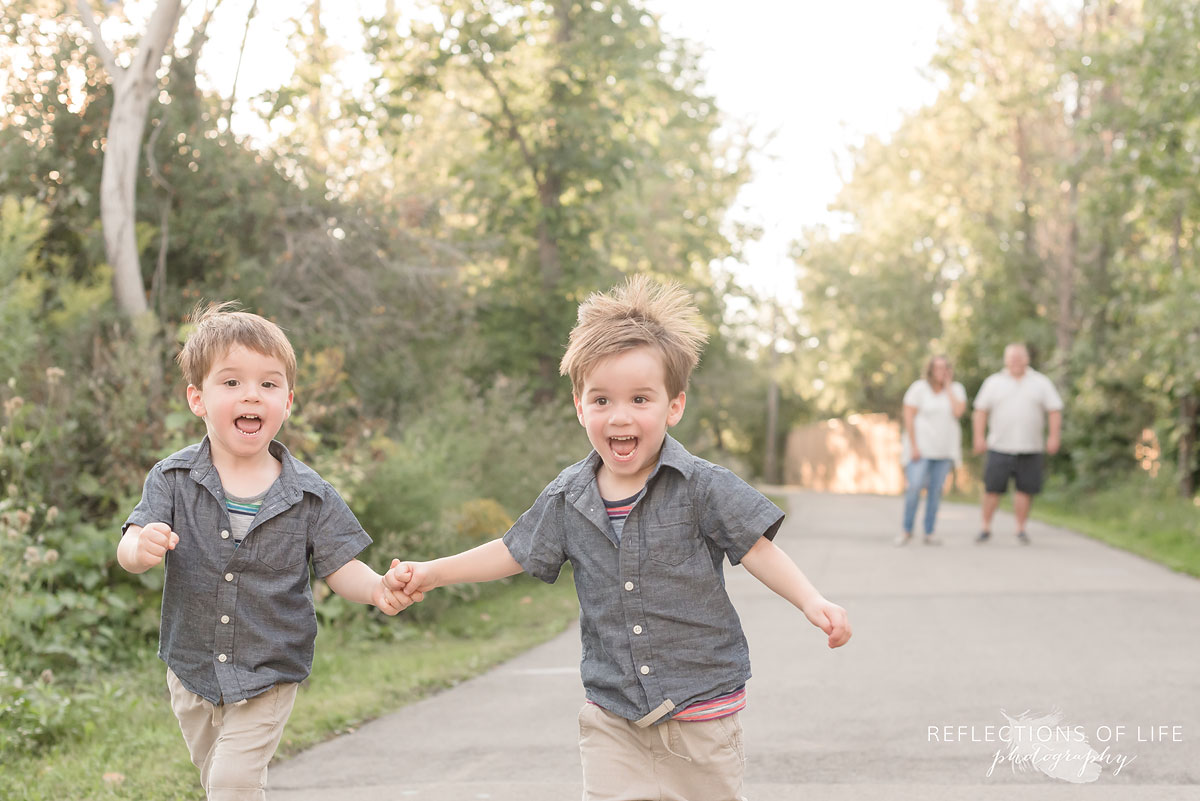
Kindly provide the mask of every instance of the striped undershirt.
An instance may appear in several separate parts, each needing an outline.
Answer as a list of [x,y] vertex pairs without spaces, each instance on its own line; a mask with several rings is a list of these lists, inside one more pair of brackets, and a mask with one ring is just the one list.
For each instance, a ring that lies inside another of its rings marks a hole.
[[618,542],[620,542],[624,524],[636,503],[644,492],[644,488],[636,494],[625,499],[614,501],[603,499],[607,512],[610,524]]
[[713,720],[733,715],[746,707],[746,689],[744,684],[733,692],[710,699],[693,703],[672,717],[672,720],[692,722]]
[[230,517],[231,533],[235,542],[235,547],[240,545],[245,537],[254,518],[261,507],[265,498],[265,492],[254,498],[240,498],[226,493],[226,507]]
[[[746,708],[746,689],[743,685],[733,692],[710,699],[693,703],[671,717],[671,721],[696,722],[709,721],[730,716]],[[598,706],[595,702],[588,700],[587,703]]]

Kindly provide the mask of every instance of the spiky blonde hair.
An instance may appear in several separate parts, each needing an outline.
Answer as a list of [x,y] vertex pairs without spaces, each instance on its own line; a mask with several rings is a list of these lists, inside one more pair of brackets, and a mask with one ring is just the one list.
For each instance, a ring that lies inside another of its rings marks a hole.
[[239,304],[233,300],[220,303],[199,303],[185,321],[193,326],[177,359],[184,377],[188,384],[200,387],[215,362],[237,345],[280,360],[284,366],[288,390],[295,389],[296,359],[294,351],[285,334],[276,324],[256,314],[238,310]]
[[640,346],[650,346],[662,353],[667,392],[672,398],[686,390],[691,373],[698,363],[707,337],[700,314],[689,293],[677,283],[660,284],[645,276],[637,275],[606,293],[593,293],[579,307],[577,324],[570,333],[568,346],[560,364],[560,373],[570,377],[574,394],[582,396],[584,380],[601,360]]

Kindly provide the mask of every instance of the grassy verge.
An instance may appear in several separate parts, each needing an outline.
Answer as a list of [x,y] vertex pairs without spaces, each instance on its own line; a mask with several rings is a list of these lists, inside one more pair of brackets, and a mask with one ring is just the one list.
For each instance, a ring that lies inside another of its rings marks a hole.
[[[1124,485],[1088,492],[1051,485],[1034,500],[1032,515],[1034,519],[1070,529],[1190,575],[1200,577],[1200,510],[1195,503],[1179,497],[1166,482],[1152,480],[1135,474]],[[955,492],[944,497],[947,501],[979,505],[980,494]],[[1011,492],[1002,499],[1000,508],[1012,512]]]
[[[286,756],[479,673],[562,631],[577,614],[577,603],[568,571],[552,586],[523,577],[491,589],[484,598],[451,606],[435,623],[423,625],[398,624],[396,639],[363,640],[339,630],[323,630],[318,639],[313,674],[300,693],[278,755]],[[72,801],[78,799],[159,799],[163,801],[200,801],[203,795],[167,700],[163,665],[151,656],[124,672],[96,682],[79,702],[90,713],[79,722],[76,736],[37,755],[3,765],[0,799],[19,801]]]
[[1034,502],[1033,516],[1040,520],[1072,529],[1192,576],[1200,577],[1200,510],[1194,502],[1176,496],[1169,488],[1139,476],[1122,486],[1089,493],[1067,491],[1051,488]]

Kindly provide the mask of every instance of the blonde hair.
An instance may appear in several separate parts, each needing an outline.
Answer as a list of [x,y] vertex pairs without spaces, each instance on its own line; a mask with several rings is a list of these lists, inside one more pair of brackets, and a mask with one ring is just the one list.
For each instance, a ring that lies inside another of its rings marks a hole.
[[187,384],[200,387],[215,362],[235,346],[239,345],[267,356],[279,359],[284,365],[288,390],[295,388],[296,360],[294,351],[285,334],[276,324],[256,314],[239,311],[237,301],[228,301],[220,303],[198,303],[186,320],[193,326],[177,359]]
[[698,363],[707,336],[699,313],[688,292],[676,283],[660,284],[645,276],[638,275],[606,293],[593,293],[579,307],[577,324],[570,333],[568,346],[560,364],[560,373],[569,376],[576,396],[582,395],[585,378],[602,359],[642,346],[651,346],[660,352],[663,359],[666,388],[669,396],[674,397],[686,390],[691,373]]

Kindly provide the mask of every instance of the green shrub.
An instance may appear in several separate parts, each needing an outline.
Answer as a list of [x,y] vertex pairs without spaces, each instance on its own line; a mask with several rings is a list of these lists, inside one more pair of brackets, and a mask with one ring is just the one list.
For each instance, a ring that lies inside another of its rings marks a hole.
[[4,725],[0,727],[0,764],[15,756],[29,753],[69,732],[68,708],[71,704],[71,696],[53,683],[53,675],[47,671],[35,681],[27,682],[17,675],[11,675],[0,662],[0,719]]

